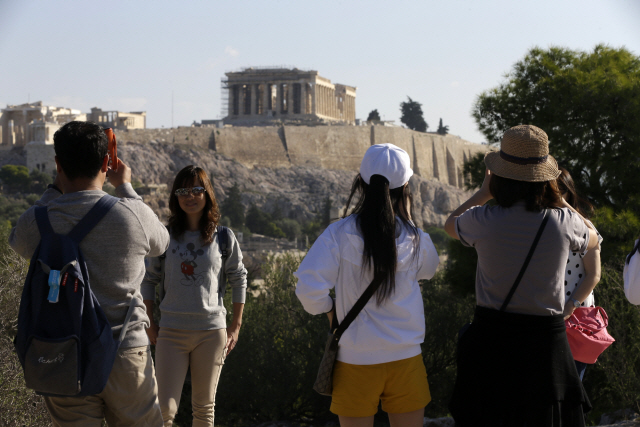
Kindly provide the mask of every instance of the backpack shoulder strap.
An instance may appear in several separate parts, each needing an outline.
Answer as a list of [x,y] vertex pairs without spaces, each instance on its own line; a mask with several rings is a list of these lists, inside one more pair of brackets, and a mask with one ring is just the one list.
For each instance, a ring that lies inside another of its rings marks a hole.
[[50,223],[48,216],[47,206],[39,206],[35,208],[35,216],[38,227],[41,237],[47,234],[55,234]]
[[227,250],[229,237],[228,236],[228,228],[224,226],[217,226],[218,238],[218,242],[222,256],[223,259],[226,259],[228,256],[228,252]]
[[95,226],[109,211],[120,199],[109,195],[104,195],[90,210],[71,231],[68,236],[77,243],[80,243],[82,240]]

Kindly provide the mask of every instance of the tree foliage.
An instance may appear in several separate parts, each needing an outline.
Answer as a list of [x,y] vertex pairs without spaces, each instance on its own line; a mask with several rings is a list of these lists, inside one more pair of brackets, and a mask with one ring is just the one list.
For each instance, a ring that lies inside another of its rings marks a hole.
[[437,128],[437,133],[441,135],[445,135],[449,133],[449,126],[443,126],[443,123],[442,118],[440,118],[439,123],[438,130]]
[[485,166],[484,161],[485,153],[479,152],[472,156],[463,166],[463,174],[465,177],[465,187],[468,191],[481,187],[485,174]]
[[423,116],[422,105],[416,101],[407,96],[408,100],[407,102],[401,102],[400,109],[402,114],[400,120],[410,129],[422,132],[426,132],[428,125]]
[[51,421],[45,408],[44,400],[33,391],[25,388],[23,372],[13,345],[13,339],[16,335],[18,310],[23,286],[28,267],[28,261],[19,256],[9,247],[8,240],[10,226],[4,221],[0,226],[0,426],[49,426]]
[[246,221],[246,225],[251,232],[265,235],[267,236],[279,238],[286,237],[285,233],[278,227],[269,213],[263,211],[254,204],[252,204],[247,212]]
[[377,109],[373,109],[369,114],[367,118],[367,121],[381,121],[381,118]]
[[624,48],[616,49],[599,44],[590,53],[555,47],[545,50],[538,48],[531,49],[522,60],[517,62],[500,85],[479,95],[472,113],[481,131],[490,143],[498,143],[506,129],[519,124],[533,124],[543,129],[549,136],[551,154],[571,172],[580,192],[586,195],[598,205],[626,206],[630,195],[636,194],[640,185],[640,86],[640,59]]
[[18,191],[25,192],[29,190],[31,183],[31,179],[27,167],[20,165],[4,165],[0,170],[0,179],[2,183]]
[[245,218],[244,207],[242,203],[242,196],[238,184],[235,182],[229,191],[227,197],[221,205],[221,215],[229,218],[231,226],[234,228],[239,229],[245,224]]

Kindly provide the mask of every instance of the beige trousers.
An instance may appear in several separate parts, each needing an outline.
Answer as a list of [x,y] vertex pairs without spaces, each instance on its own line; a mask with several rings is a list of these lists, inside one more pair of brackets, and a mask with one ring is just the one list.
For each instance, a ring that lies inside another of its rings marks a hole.
[[226,329],[204,330],[183,330],[168,328],[160,328],[156,346],[156,362],[159,400],[165,427],[172,426],[180,401],[181,394],[187,370],[190,366],[191,372],[193,427],[214,426],[214,414],[215,396],[220,374],[226,355],[225,349],[227,338]]
[[44,397],[45,403],[55,427],[100,427],[104,417],[109,427],[131,426],[160,427],[163,422],[157,396],[157,387],[152,358],[148,346],[131,348],[121,348],[117,355],[105,389],[100,394],[83,397]]

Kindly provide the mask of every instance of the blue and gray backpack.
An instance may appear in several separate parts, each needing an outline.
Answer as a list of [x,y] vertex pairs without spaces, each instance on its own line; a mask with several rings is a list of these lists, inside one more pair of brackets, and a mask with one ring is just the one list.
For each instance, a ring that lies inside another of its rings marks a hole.
[[79,246],[82,240],[120,199],[105,194],[67,236],[54,233],[48,217],[47,207],[36,207],[35,212],[36,220],[42,240],[33,255],[23,290],[18,317],[18,331],[14,344],[24,371],[26,386],[42,395],[65,396],[85,396],[100,393],[106,385],[120,343],[124,337],[132,313],[133,303],[130,307],[118,341],[114,340],[109,322],[90,288],[88,271]]

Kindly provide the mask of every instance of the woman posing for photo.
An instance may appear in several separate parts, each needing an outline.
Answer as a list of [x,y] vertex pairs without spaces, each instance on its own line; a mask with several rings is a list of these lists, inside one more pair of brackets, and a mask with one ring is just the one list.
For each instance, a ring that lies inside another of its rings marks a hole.
[[[233,233],[227,229],[226,257],[223,261],[220,245],[220,231],[217,226],[220,216],[212,185],[205,171],[201,167],[187,166],[179,172],[175,178],[169,201],[170,212],[169,225],[171,240],[165,259],[155,258],[150,260],[142,287],[144,300],[151,323],[147,332],[151,343],[156,345],[156,371],[159,401],[165,426],[171,426],[178,408],[187,370],[191,369],[193,426],[201,427],[214,425],[214,413],[215,395],[222,366],[227,355],[236,345],[241,324],[246,292],[246,274],[239,245]],[[223,304],[227,279],[232,288],[233,318],[231,325],[227,328],[226,319],[227,311]],[[156,286],[163,283],[160,295],[164,295],[159,306],[161,317],[159,326],[154,320],[153,314]]]

